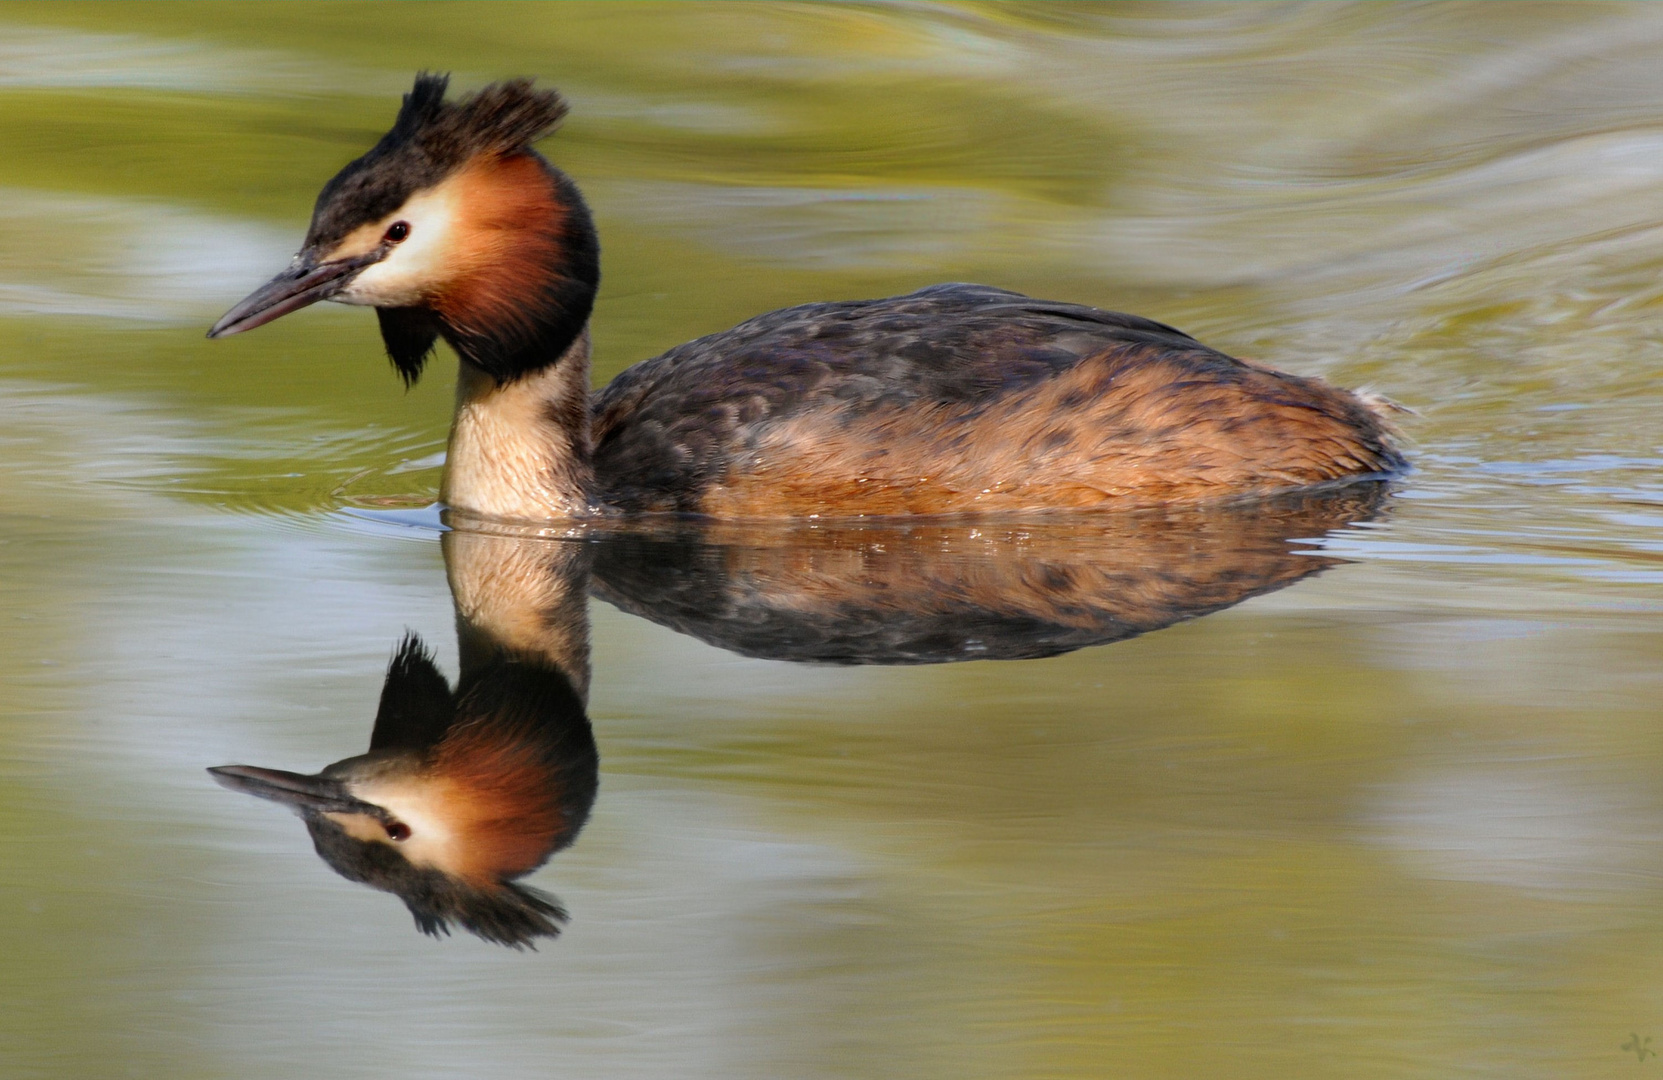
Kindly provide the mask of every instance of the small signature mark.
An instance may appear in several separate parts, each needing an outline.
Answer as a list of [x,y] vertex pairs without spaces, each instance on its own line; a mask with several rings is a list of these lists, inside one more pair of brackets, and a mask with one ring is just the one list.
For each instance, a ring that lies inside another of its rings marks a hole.
[[1631,1038],[1619,1048],[1625,1051],[1634,1053],[1640,1062],[1644,1062],[1647,1056],[1657,1057],[1657,1052],[1651,1049],[1652,1038],[1648,1036],[1643,1039],[1636,1033],[1631,1033]]

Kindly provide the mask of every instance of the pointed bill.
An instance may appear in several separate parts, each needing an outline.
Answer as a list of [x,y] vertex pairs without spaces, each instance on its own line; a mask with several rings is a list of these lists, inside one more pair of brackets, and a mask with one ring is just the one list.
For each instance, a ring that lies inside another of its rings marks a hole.
[[336,779],[241,765],[212,767],[207,770],[219,784],[231,790],[286,804],[300,811],[351,813],[374,812],[373,808],[352,797],[341,782]]
[[384,253],[378,250],[357,257],[315,264],[303,259],[276,276],[229,310],[208,332],[207,338],[218,339],[256,328],[316,302],[329,299],[341,290],[357,272],[380,259]]

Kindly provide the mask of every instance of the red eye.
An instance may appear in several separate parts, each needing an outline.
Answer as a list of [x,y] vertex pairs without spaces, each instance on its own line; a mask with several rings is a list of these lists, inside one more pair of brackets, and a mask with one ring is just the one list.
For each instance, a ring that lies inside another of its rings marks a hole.
[[406,239],[410,232],[410,225],[402,220],[391,225],[387,231],[384,238],[387,243],[398,243]]
[[403,841],[409,838],[411,831],[409,827],[401,822],[395,822],[384,823],[384,828],[388,837],[394,841]]

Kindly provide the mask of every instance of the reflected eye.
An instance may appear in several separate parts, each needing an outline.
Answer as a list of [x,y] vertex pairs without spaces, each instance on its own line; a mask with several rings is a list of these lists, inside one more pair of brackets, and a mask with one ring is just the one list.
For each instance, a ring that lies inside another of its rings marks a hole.
[[398,221],[391,225],[384,236],[385,241],[391,243],[398,243],[407,238],[410,232],[410,227],[408,223],[403,221]]
[[401,822],[395,822],[384,823],[385,834],[395,842],[408,839],[411,834],[410,828]]

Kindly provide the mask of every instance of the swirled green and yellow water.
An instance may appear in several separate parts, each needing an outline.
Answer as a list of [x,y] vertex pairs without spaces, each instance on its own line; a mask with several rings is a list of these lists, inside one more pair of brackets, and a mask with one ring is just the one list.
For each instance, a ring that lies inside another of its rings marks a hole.
[[[0,11],[0,1076],[29,1077],[1603,1077],[1663,1068],[1645,1040],[1663,1037],[1663,80],[1663,5],[36,5]],[[1380,518],[1329,533],[1322,548],[1348,561],[1274,594],[1145,636],[1047,659],[896,667],[817,667],[738,657],[595,601],[592,718],[602,754],[602,794],[583,839],[533,878],[573,911],[565,936],[532,954],[416,935],[396,900],[330,875],[287,814],[216,788],[201,770],[235,760],[306,770],[361,750],[390,648],[412,626],[454,671],[450,599],[436,539],[350,510],[433,499],[449,414],[448,359],[403,393],[365,311],[320,306],[233,342],[204,341],[205,326],[295,250],[319,184],[376,138],[419,68],[449,70],[462,88],[528,73],[563,89],[573,114],[544,150],[582,185],[599,220],[605,271],[594,324],[597,381],[677,343],[777,306],[969,280],[1160,318],[1228,351],[1380,392],[1410,407],[1414,468]]]

